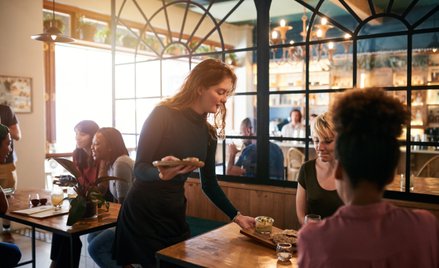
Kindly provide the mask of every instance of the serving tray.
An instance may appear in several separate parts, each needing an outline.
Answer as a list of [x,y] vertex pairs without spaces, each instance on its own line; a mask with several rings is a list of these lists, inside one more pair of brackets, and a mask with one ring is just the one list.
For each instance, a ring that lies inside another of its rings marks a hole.
[[[261,234],[257,232],[256,232],[254,228],[250,229],[241,229],[240,232],[241,233],[249,237],[266,246],[271,248],[276,249],[276,244],[271,240],[270,235],[271,234]],[[280,229],[276,227],[273,226],[272,229],[272,233],[275,233],[282,232],[282,229]]]
[[68,207],[61,207],[60,209],[56,210],[54,209],[56,208],[51,205],[46,205],[48,206],[41,206],[25,209],[20,210],[12,211],[12,213],[21,214],[36,218],[45,218],[60,215],[66,214],[70,211]]

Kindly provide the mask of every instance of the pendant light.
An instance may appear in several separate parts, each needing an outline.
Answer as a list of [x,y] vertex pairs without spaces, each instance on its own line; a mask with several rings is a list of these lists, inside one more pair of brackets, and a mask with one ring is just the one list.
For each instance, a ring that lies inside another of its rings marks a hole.
[[46,42],[55,42],[68,43],[76,41],[73,38],[63,35],[61,31],[55,26],[55,0],[53,0],[52,11],[52,19],[50,22],[50,27],[43,33],[35,35],[30,36],[34,40]]

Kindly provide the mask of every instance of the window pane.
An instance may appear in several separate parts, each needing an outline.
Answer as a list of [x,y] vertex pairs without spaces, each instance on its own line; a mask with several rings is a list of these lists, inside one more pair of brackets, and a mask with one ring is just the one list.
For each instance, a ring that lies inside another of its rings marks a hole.
[[56,68],[56,132],[57,139],[56,150],[59,152],[71,152],[75,147],[75,141],[73,128],[79,121],[87,119],[96,121],[99,126],[111,126],[112,104],[111,79],[107,79],[111,76],[111,52],[107,50],[103,50],[79,46],[75,46],[63,44],[56,44],[55,50],[56,52],[55,64]]
[[230,135],[229,133],[235,133],[233,135],[241,132],[240,129],[241,123],[245,118],[249,118],[252,122],[253,131],[256,131],[256,96],[238,95],[234,95],[227,100],[226,106],[227,110],[226,127],[226,134]]
[[155,107],[161,99],[157,98],[154,98],[150,99],[137,99],[136,102],[136,120],[137,120],[136,124],[137,134],[140,134],[141,131],[144,123],[146,119],[147,119],[151,112]]
[[190,69],[189,68],[189,63],[188,59],[171,59],[167,60],[163,60],[162,63],[162,86],[163,84],[162,93],[163,96],[170,96],[174,94],[179,90],[184,80],[189,73]]
[[135,117],[131,116],[135,113],[135,100],[116,100],[115,108],[116,110],[115,127],[122,133],[135,133]]
[[383,51],[391,49],[402,48],[406,49],[407,40],[407,36],[393,36],[395,37],[376,38],[365,40],[360,40],[358,43],[357,70],[357,86],[361,88],[374,87],[382,87],[398,85],[402,86],[406,85],[406,79],[402,79],[407,76],[407,54],[395,52],[380,53],[379,51]]
[[135,84],[134,86],[135,78],[134,71],[135,65],[133,64],[126,64],[122,65],[118,65],[114,68],[116,68],[115,73],[115,97],[118,98],[133,98],[134,96],[134,92]]
[[248,52],[226,53],[225,55],[226,59],[226,63],[230,65],[233,69],[235,73],[238,78],[235,92],[256,92],[256,87],[257,79],[255,70],[256,66],[253,62],[254,52],[250,51]]
[[136,95],[138,98],[145,97],[151,97],[156,96],[154,97],[160,96],[160,61],[150,61],[148,62],[142,62],[136,64]]
[[[249,177],[256,177],[257,167],[257,159],[256,140],[252,139],[226,139],[227,146],[226,151],[227,156],[226,159],[227,163],[226,170],[226,174],[229,175]],[[234,165],[228,165],[229,161]]]

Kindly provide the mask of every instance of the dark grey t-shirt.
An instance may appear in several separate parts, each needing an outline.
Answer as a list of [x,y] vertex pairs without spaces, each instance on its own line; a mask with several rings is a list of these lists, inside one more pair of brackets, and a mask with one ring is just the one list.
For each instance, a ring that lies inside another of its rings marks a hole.
[[343,203],[339,197],[336,190],[330,191],[323,189],[318,182],[315,167],[316,161],[315,159],[306,162],[302,165],[299,172],[298,181],[301,186],[306,190],[307,196],[306,204],[307,208],[307,214],[317,214],[324,218],[332,215]]

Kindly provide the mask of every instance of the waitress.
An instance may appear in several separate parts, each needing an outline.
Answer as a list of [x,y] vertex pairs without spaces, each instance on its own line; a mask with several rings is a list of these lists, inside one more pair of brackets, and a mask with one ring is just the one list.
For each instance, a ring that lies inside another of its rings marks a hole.
[[[152,165],[153,160],[162,160],[171,161],[191,157],[195,157],[204,162],[204,167],[200,168],[200,178],[203,191],[213,203],[242,228],[249,228],[254,226],[254,218],[242,215],[230,202],[218,184],[215,172],[215,154],[217,146],[217,134],[224,135],[226,110],[225,105],[227,99],[234,91],[236,84],[236,77],[232,70],[225,64],[217,60],[207,59],[196,66],[186,79],[178,93],[172,97],[161,102],[151,113],[144,124],[140,136],[134,171],[136,179],[126,198],[119,215],[114,246],[114,255],[119,265],[140,264],[144,267],[153,267],[155,263],[155,252],[159,250],[189,238],[190,234],[189,226],[186,222],[186,199],[184,193],[184,186],[187,176],[198,167],[191,165],[181,165],[165,168],[161,167],[157,168]],[[212,116],[213,125],[208,122],[208,115]]]

